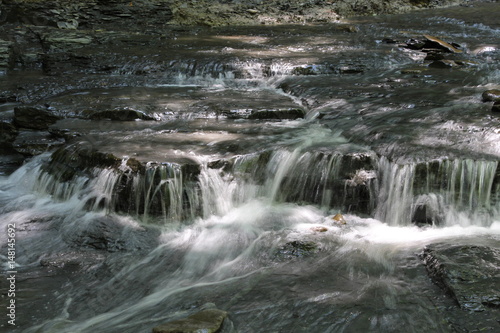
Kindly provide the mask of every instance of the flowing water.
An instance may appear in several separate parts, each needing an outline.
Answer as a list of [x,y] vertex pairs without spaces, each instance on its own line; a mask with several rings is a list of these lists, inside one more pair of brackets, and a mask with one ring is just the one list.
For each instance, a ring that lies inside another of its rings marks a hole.
[[[10,175],[0,177],[0,222],[4,230],[10,223],[16,226],[16,255],[18,318],[17,332],[148,332],[161,323],[189,315],[209,302],[227,311],[237,332],[459,332],[499,329],[484,313],[467,313],[430,280],[419,256],[426,244],[468,244],[500,248],[500,120],[481,99],[482,91],[500,87],[500,38],[499,5],[494,3],[470,8],[424,11],[406,15],[351,19],[360,31],[351,33],[326,25],[276,27],[222,28],[178,38],[179,45],[195,45],[182,51],[184,61],[172,62],[164,72],[141,87],[78,91],[69,94],[90,104],[94,98],[145,110],[157,120],[130,122],[66,119],[55,125],[81,134],[81,139],[66,148],[71,152],[91,147],[124,158],[118,168],[90,168],[69,175],[50,152],[31,159]],[[425,67],[422,53],[382,41],[387,38],[404,41],[427,33],[460,44],[469,66],[454,69]],[[305,119],[277,120],[246,120],[250,109],[289,109],[295,107],[306,111]],[[144,172],[134,173],[126,162],[131,158],[147,163]],[[304,253],[290,247],[295,244],[310,244]],[[116,73],[126,76],[132,64],[127,64]],[[8,242],[5,232],[0,239],[3,249]],[[2,254],[5,272],[9,260]],[[345,220],[332,218],[340,212]]]

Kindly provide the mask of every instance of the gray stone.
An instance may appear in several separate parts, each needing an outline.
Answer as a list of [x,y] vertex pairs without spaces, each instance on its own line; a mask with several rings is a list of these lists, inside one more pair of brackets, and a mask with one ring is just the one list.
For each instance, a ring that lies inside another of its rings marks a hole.
[[46,130],[50,125],[55,123],[58,120],[62,118],[50,110],[44,109],[39,107],[29,106],[19,106],[14,109],[14,124],[19,127],[23,128],[39,130]]
[[14,141],[12,145],[15,151],[25,156],[33,156],[38,155],[53,149],[60,146],[64,144],[64,140],[58,138],[54,138],[49,132],[43,131],[31,131],[21,131]]
[[17,129],[12,123],[4,121],[0,121],[0,143],[13,142],[18,134],[18,130]]
[[485,246],[467,245],[434,244],[425,248],[422,255],[423,260],[429,275],[437,285],[444,289],[464,310],[479,311],[483,311],[500,307],[500,291],[498,287],[500,284],[500,277],[498,274],[498,267],[500,267],[500,249]]

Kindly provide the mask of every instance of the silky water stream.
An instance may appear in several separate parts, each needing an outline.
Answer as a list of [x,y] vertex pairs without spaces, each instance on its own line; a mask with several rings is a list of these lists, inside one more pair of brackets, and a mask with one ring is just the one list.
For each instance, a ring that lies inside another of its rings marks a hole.
[[[156,121],[118,122],[65,119],[55,126],[84,134],[60,153],[45,153],[30,160],[11,175],[0,178],[0,211],[2,228],[16,224],[17,327],[4,327],[13,332],[150,332],[156,325],[190,315],[210,303],[230,313],[227,332],[448,332],[498,331],[498,278],[492,277],[492,306],[459,304],[429,278],[421,257],[425,247],[477,246],[498,253],[500,246],[500,120],[479,97],[484,90],[498,87],[500,76],[500,27],[496,18],[497,3],[488,7],[464,8],[353,20],[358,33],[330,32],[328,26],[261,27],[248,29],[224,28],[213,33],[221,40],[233,35],[253,41],[243,49],[204,49],[204,58],[219,52],[238,53],[239,60],[231,66],[244,68],[248,77],[237,77],[223,67],[208,66],[219,75],[189,65],[165,75],[161,85],[79,92],[71,96],[106,95],[125,103],[164,105],[165,112],[155,114]],[[403,39],[424,34],[437,35],[460,44],[471,67],[455,68],[427,68],[422,52],[383,42],[383,38]],[[237,118],[249,109],[280,108],[280,103],[305,109],[306,118],[280,121]],[[83,167],[59,156],[74,156],[90,148],[124,158],[117,167]],[[227,116],[220,116],[225,102],[235,106]],[[138,172],[127,161],[134,159],[144,163]],[[2,248],[7,249],[7,235],[2,233]],[[481,259],[469,255],[468,266]],[[258,54],[268,57],[260,62]]]

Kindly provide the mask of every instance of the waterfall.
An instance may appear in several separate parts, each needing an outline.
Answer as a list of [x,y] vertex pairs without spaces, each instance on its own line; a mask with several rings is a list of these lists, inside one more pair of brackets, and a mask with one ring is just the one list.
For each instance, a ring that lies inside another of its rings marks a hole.
[[291,202],[317,205],[326,211],[337,209],[344,212],[366,213],[391,226],[405,226],[413,223],[449,226],[454,225],[470,225],[489,226],[500,213],[498,162],[468,159],[460,160],[436,160],[428,162],[399,164],[382,157],[376,163],[359,161],[359,156],[347,154],[329,154],[321,151],[309,152],[300,147],[293,149],[280,149],[235,157],[218,168],[206,162],[190,170],[187,166],[174,163],[148,163],[142,172],[133,172],[125,168],[92,168],[84,172],[76,173],[69,179],[65,179],[65,172],[49,172],[45,166],[50,163],[48,154],[35,158],[10,176],[12,183],[23,184],[26,189],[58,201],[69,201],[74,199],[77,204],[76,210],[82,210],[129,213],[139,218],[145,223],[160,223],[164,225],[192,221],[198,217],[223,216],[233,209],[254,199],[270,202]]
[[199,204],[197,185],[186,180],[180,165],[173,163],[163,163],[159,165],[148,164],[144,174],[136,174],[130,176],[132,185],[130,189],[130,193],[124,193],[123,199],[128,207],[122,205],[120,209],[132,211],[144,221],[149,221],[156,216],[161,216],[164,224],[174,221],[191,220],[196,216],[197,207]]
[[497,161],[488,161],[467,159],[461,160],[440,160],[422,163],[396,164],[383,157],[379,161],[378,167],[380,183],[378,194],[378,204],[375,214],[376,218],[391,225],[407,225],[412,222],[448,225],[471,225],[490,226],[495,216],[499,215]]
[[378,196],[378,204],[375,213],[376,218],[391,225],[403,225],[408,224],[411,220],[411,213],[413,194],[413,189],[415,165],[399,165],[391,162],[383,156],[379,162],[378,169],[379,173],[380,185]]

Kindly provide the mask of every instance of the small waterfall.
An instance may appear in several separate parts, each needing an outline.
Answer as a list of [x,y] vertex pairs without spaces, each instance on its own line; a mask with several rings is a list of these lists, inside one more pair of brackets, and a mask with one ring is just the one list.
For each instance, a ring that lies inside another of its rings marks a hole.
[[494,218],[499,212],[497,193],[498,189],[498,161],[478,161],[470,159],[460,160],[443,160],[424,163],[413,163],[401,165],[393,163],[382,157],[378,165],[380,184],[378,195],[378,204],[375,214],[376,218],[391,225],[407,225],[412,222],[448,225],[474,225],[489,226]]
[[[299,148],[292,150],[283,149],[236,157],[230,167],[215,169],[203,167],[200,176],[200,189],[202,193],[204,216],[217,215],[222,215],[232,209],[252,199],[259,198],[267,202],[288,202],[320,205],[325,210],[336,208],[346,211],[367,197],[371,197],[368,193],[372,192],[374,185],[368,176],[362,179],[356,179],[357,175],[353,170],[361,170],[367,174],[371,174],[363,170],[362,165],[368,163],[355,155],[331,154],[320,152],[304,152]],[[370,207],[369,202],[362,202],[360,206]]]
[[399,165],[391,162],[383,156],[379,162],[378,168],[379,172],[379,182],[380,186],[378,196],[378,205],[375,214],[376,218],[391,225],[404,225],[411,221],[411,212],[413,197],[413,185],[414,181],[415,165]]
[[79,202],[75,209],[82,210],[128,213],[140,218],[145,223],[158,223],[160,219],[163,225],[192,221],[198,217],[223,216],[233,209],[255,199],[271,202],[287,202],[316,205],[327,211],[335,208],[343,212],[371,215],[391,226],[404,226],[412,223],[438,225],[472,225],[489,226],[500,213],[498,161],[456,160],[439,160],[423,163],[397,164],[382,156],[374,166],[370,155],[327,153],[320,150],[310,152],[300,146],[294,149],[284,148],[236,157],[217,166],[211,162],[198,165],[182,165],[174,163],[149,163],[140,171],[132,171],[123,160],[121,167],[93,168],[77,173],[68,178],[63,169],[46,168],[47,163],[51,163],[47,155],[35,158],[11,176],[19,184],[26,184],[26,188],[42,195],[49,195],[53,200]]
[[165,224],[174,221],[190,220],[197,216],[197,209],[199,205],[199,199],[197,185],[186,180],[181,165],[173,163],[163,163],[159,165],[148,164],[144,174],[138,174],[132,175],[129,181],[132,185],[131,187],[125,186],[126,190],[122,192],[123,205],[117,205],[122,210],[127,210],[134,213],[137,216],[141,216],[143,221],[148,221],[155,216],[161,216]]

